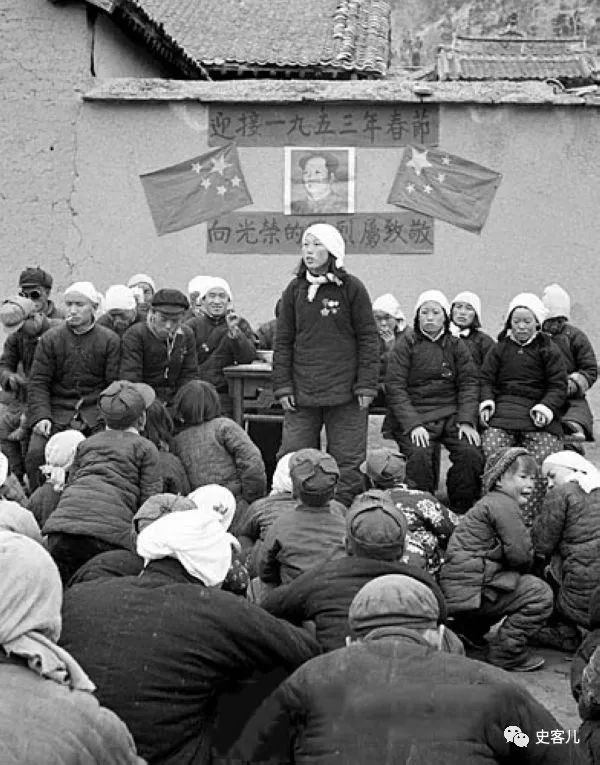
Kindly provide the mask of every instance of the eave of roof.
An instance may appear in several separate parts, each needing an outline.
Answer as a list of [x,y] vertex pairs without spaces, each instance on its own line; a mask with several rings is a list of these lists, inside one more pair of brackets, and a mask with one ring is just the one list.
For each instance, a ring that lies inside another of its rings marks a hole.
[[[585,88],[570,92],[557,89],[553,84],[539,81],[440,81],[424,82],[411,79],[389,78],[381,80],[364,80],[331,82],[320,80],[236,80],[215,82],[130,78],[99,80],[83,95],[84,100],[99,102],[202,102],[275,103],[351,101],[356,102],[403,102],[412,103],[545,105],[568,106],[600,106],[600,88]],[[417,95],[415,87],[425,88],[428,95]]]

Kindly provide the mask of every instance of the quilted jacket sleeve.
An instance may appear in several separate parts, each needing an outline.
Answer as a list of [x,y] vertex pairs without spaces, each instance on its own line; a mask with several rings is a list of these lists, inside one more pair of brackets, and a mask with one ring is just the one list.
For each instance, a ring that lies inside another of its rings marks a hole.
[[217,436],[225,448],[233,457],[236,466],[236,470],[242,486],[242,495],[246,502],[250,503],[264,496],[266,492],[266,476],[264,464],[260,451],[244,430],[235,422],[224,419],[223,426],[219,428]]
[[371,300],[365,286],[357,279],[353,279],[352,283],[354,292],[351,303],[352,323],[356,333],[358,358],[356,382],[353,389],[354,395],[365,395],[376,396],[378,388],[379,353],[379,337],[373,315]]
[[296,332],[295,301],[295,289],[296,279],[288,285],[283,293],[280,306],[280,312],[278,317],[275,341],[272,376],[274,392],[277,398],[294,393],[293,374],[294,345]]
[[408,378],[412,361],[412,342],[404,332],[395,345],[390,355],[387,374],[385,384],[387,403],[394,416],[401,426],[403,433],[409,433],[416,427],[422,424],[421,418],[411,401],[408,391]]
[[565,523],[568,497],[561,487],[555,487],[546,493],[541,511],[534,521],[532,529],[533,542],[536,553],[543,555],[550,555],[557,547],[561,539]]
[[502,563],[510,570],[519,571],[527,571],[533,562],[533,547],[530,533],[523,522],[517,509],[503,507],[496,509],[488,505],[490,523],[494,528],[498,539],[502,547],[503,557]]
[[587,336],[583,331],[579,330],[574,335],[572,343],[572,349],[577,372],[585,377],[589,388],[596,382],[598,375],[598,367],[596,355],[590,341]]
[[480,401],[495,401],[495,394],[496,382],[501,360],[500,352],[501,346],[497,344],[491,347],[484,360],[480,373]]
[[56,373],[56,356],[53,341],[53,333],[47,333],[41,337],[36,349],[32,366],[28,386],[28,423],[30,427],[42,420],[51,418],[50,396],[52,381]]
[[566,366],[560,351],[556,346],[549,338],[545,338],[546,341],[542,350],[542,356],[544,364],[546,386],[544,394],[542,398],[538,403],[550,408],[554,414],[555,418],[559,416],[567,397],[567,377]]
[[455,343],[456,374],[458,393],[458,401],[457,422],[476,426],[478,418],[479,388],[478,372],[467,347],[459,337]]
[[124,333],[122,340],[122,346],[120,370],[120,378],[126,380],[133,382],[143,382],[143,360],[144,350],[142,337],[135,324]]

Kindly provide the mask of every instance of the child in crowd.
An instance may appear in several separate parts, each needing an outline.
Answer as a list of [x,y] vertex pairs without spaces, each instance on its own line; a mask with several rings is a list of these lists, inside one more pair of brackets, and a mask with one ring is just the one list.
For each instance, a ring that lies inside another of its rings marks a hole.
[[[540,299],[532,293],[521,293],[510,301],[504,327],[498,337],[498,343],[486,356],[480,375],[481,388],[480,419],[485,430],[482,435],[482,448],[487,459],[502,447],[523,446],[532,454],[540,465],[548,455],[562,448],[562,431],[560,417],[567,395],[567,375],[560,351],[553,341],[541,331],[545,315],[545,309]],[[538,476],[534,489],[523,509],[525,523],[530,526],[542,503],[545,489],[543,477]]]
[[410,563],[426,570],[433,575],[439,573],[448,541],[458,521],[458,517],[441,504],[432,494],[422,491],[408,488],[404,482],[406,471],[406,458],[400,452],[385,448],[377,448],[369,451],[361,469],[372,488],[382,490],[406,517],[408,528],[404,550],[404,558]]
[[362,480],[359,468],[366,455],[368,409],[377,392],[378,364],[378,337],[369,296],[363,283],[344,269],[345,243],[340,231],[328,224],[318,224],[307,227],[302,236],[302,258],[295,277],[283,292],[277,327],[273,366],[273,389],[284,410],[283,438],[279,455],[305,448],[319,449],[321,429],[325,427],[328,451],[339,466],[341,476],[336,498],[347,507],[361,490]]
[[139,433],[145,426],[146,411],[156,396],[148,385],[120,380],[113,383],[100,394],[98,402],[99,410],[106,424],[106,429],[88,438],[78,446],[71,470],[69,483],[62,494],[57,507],[44,526],[43,532],[48,535],[48,547],[60,571],[65,584],[79,567],[97,553],[116,548],[130,549],[130,530],[132,518],[139,507],[151,496],[160,492],[162,487],[157,448]]
[[467,347],[460,338],[453,337],[449,330],[450,318],[450,305],[444,294],[437,290],[429,290],[419,295],[414,312],[414,332],[401,335],[391,354],[385,385],[388,406],[395,438],[401,450],[407,457],[406,476],[409,487],[433,493],[437,483],[436,444],[446,445],[452,464],[447,476],[447,487],[450,506],[456,512],[462,513],[469,509],[480,495],[480,477],[483,465],[479,434],[476,429],[479,386],[475,367]]
[[219,484],[228,488],[236,498],[237,509],[233,525],[235,534],[250,503],[266,494],[266,475],[260,451],[241,427],[231,419],[221,416],[219,395],[214,386],[205,381],[195,380],[184,385],[176,395],[173,408],[175,422],[181,429],[173,439],[173,453],[181,459],[187,474],[190,486],[195,489],[206,484]]
[[445,596],[449,614],[456,618],[456,630],[470,640],[479,641],[492,625],[502,620],[501,625],[487,647],[487,661],[510,671],[533,671],[542,667],[545,660],[530,653],[527,646],[528,638],[540,630],[552,613],[553,603],[552,591],[548,584],[528,573],[533,563],[533,550],[530,533],[524,525],[519,509],[526,501],[532,490],[537,468],[536,461],[523,447],[501,448],[487,460],[482,481],[484,495],[461,520],[450,539],[440,574],[440,585]]
[[551,284],[545,288],[542,298],[546,311],[546,317],[543,326],[543,331],[550,335],[561,351],[565,362],[568,379],[567,401],[562,416],[562,424],[567,434],[576,440],[594,440],[593,431],[593,416],[586,398],[586,393],[595,382],[598,375],[597,358],[586,333],[569,323],[571,306],[569,294],[559,284]]
[[248,322],[237,314],[233,306],[231,288],[225,280],[218,277],[207,277],[205,281],[199,285],[200,312],[186,322],[194,334],[198,360],[199,375],[201,379],[213,384],[218,391],[223,412],[229,415],[232,410],[232,404],[223,370],[227,365],[251,363],[256,357],[255,336]]
[[41,529],[57,506],[68,479],[68,475],[74,460],[77,447],[86,438],[80,431],[69,429],[64,431],[57,433],[49,439],[45,447],[45,463],[40,469],[46,479],[45,483],[38,487],[32,494],[30,498],[29,508],[34,515]]
[[290,472],[294,496],[299,500],[294,512],[278,515],[267,532],[258,561],[259,576],[263,583],[272,586],[288,583],[326,558],[344,556],[345,518],[331,503],[339,476],[339,469],[333,458],[329,455],[314,449],[301,449],[294,454],[290,461]]
[[453,335],[461,337],[467,346],[477,369],[479,371],[488,352],[495,345],[495,341],[488,335],[481,330],[481,300],[477,294],[468,291],[464,291],[457,294],[454,298],[451,305],[451,324],[450,329]]
[[589,628],[589,610],[592,593],[600,578],[600,471],[586,459],[573,451],[564,451],[548,455],[541,468],[549,486],[540,514],[534,520],[532,534],[535,552],[547,561],[547,579],[555,591],[555,610],[552,621],[537,636],[537,643],[565,650],[575,650],[580,641],[579,627]]
[[167,493],[187,495],[191,489],[186,471],[181,461],[172,451],[174,426],[172,418],[163,403],[156,398],[146,412],[146,422],[143,435],[157,447],[159,458],[160,474],[162,478],[162,492]]
[[273,475],[272,487],[268,496],[256,500],[250,505],[238,530],[238,537],[247,556],[246,561],[251,577],[257,576],[256,562],[260,556],[260,551],[267,532],[276,518],[282,514],[294,510],[298,501],[293,497],[289,463],[294,453],[292,452],[283,456],[278,462]]

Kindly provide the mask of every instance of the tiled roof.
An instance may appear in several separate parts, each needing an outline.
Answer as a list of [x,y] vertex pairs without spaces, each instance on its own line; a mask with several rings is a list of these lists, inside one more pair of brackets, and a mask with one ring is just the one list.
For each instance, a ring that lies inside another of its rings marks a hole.
[[207,72],[253,72],[267,69],[271,75],[290,69],[315,76],[322,74],[348,76],[354,72],[362,76],[382,76],[386,74],[390,55],[390,1],[385,0],[120,0],[115,11],[115,20],[124,22],[160,55],[164,56],[172,64],[187,69],[187,74],[201,76]]
[[584,41],[577,39],[543,39],[518,37],[478,38],[457,37],[452,47],[441,49],[438,58],[438,78],[442,80],[448,79],[463,80],[541,80],[552,79],[573,81],[592,80],[595,70],[594,58],[586,51]]

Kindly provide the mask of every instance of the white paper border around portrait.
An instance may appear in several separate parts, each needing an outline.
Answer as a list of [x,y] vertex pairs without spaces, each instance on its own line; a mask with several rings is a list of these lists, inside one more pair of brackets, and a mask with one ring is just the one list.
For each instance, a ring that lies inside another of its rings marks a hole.
[[[355,203],[356,188],[355,184],[356,176],[356,147],[338,146],[284,146],[284,181],[283,196],[284,200],[283,211],[285,215],[293,215],[291,211],[293,180],[293,154],[300,153],[315,153],[340,152],[346,155],[347,159],[346,165],[347,169],[347,209],[344,214],[352,214],[356,212]],[[326,215],[339,213],[321,213]]]

